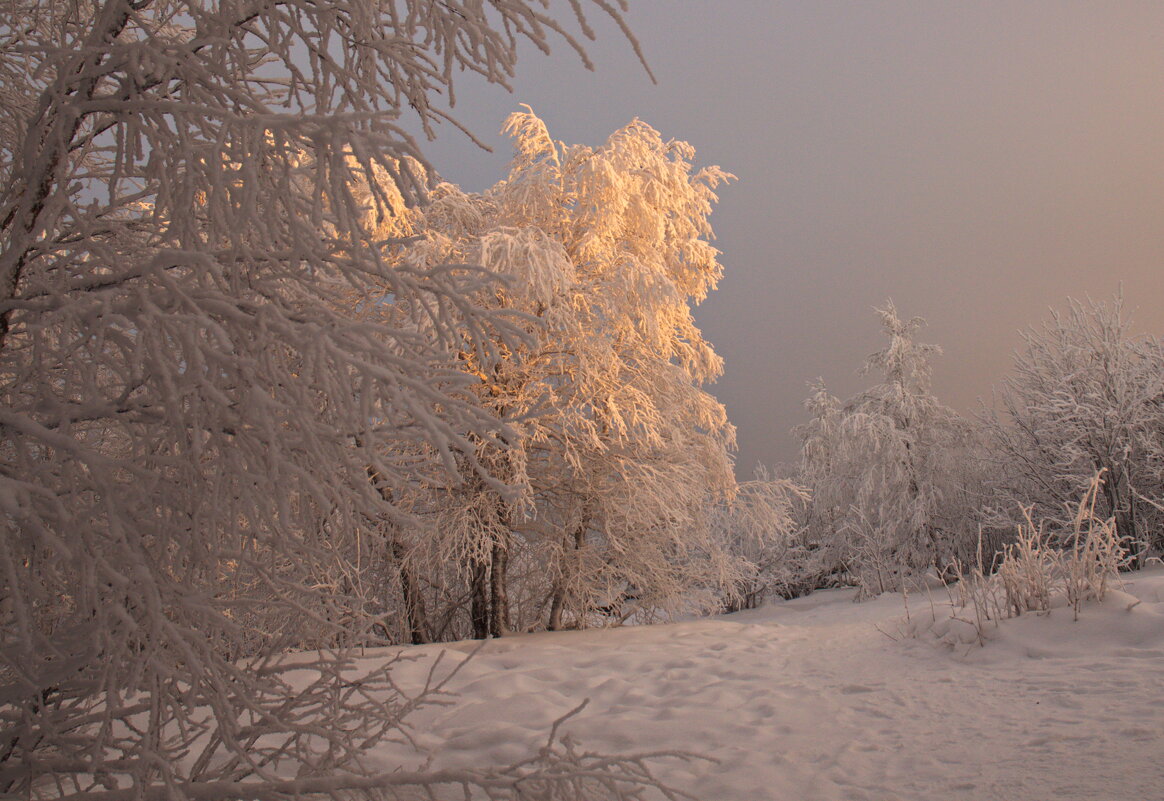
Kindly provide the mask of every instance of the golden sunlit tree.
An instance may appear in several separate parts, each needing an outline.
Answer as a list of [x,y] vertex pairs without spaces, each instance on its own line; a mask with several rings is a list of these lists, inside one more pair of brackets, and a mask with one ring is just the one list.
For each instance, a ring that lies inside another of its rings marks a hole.
[[720,374],[721,361],[693,323],[692,309],[715,285],[722,273],[708,220],[716,186],[729,177],[717,168],[693,169],[689,144],[666,140],[640,120],[616,132],[600,147],[570,146],[552,140],[542,120],[527,111],[508,118],[517,153],[508,177],[483,195],[468,195],[449,185],[438,186],[419,226],[425,238],[401,255],[421,269],[444,262],[480,263],[506,282],[478,296],[484,309],[513,315],[526,334],[488,368],[466,353],[466,369],[477,378],[480,399],[501,419],[515,419],[507,449],[483,440],[477,454],[520,490],[509,494],[480,482],[466,482],[423,501],[436,511],[433,532],[417,540],[415,558],[432,565],[452,561],[465,565],[471,588],[471,631],[476,637],[538,627],[561,628],[713,605],[716,591],[733,583],[739,564],[711,534],[706,510],[734,490],[729,453],[733,432],[721,405],[702,386]]

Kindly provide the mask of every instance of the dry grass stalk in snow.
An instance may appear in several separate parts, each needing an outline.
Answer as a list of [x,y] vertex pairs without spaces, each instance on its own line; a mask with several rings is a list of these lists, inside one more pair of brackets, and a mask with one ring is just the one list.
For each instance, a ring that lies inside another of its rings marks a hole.
[[1128,551],[1118,535],[1114,518],[1100,519],[1096,514],[1096,501],[1103,479],[1101,472],[1095,475],[1076,509],[1071,530],[1060,533],[1048,533],[1045,520],[1036,524],[1029,509],[1024,510],[1024,523],[1019,525],[1015,541],[1005,547],[995,573],[987,576],[981,550],[977,571],[963,571],[966,576],[957,586],[956,608],[973,613],[973,622],[980,635],[985,622],[1020,616],[1026,612],[1047,613],[1061,602],[1070,607],[1077,620],[1084,600],[1103,601],[1109,582],[1128,561]]

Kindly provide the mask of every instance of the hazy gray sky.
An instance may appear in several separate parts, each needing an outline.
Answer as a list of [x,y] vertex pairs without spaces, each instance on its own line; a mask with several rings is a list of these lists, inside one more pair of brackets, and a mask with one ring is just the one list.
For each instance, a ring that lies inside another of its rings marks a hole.
[[696,313],[701,326],[726,361],[726,374],[713,388],[740,432],[739,473],[746,477],[757,462],[789,461],[797,454],[790,428],[806,420],[801,404],[816,376],[844,398],[868,384],[855,370],[881,344],[872,307],[892,297],[902,314],[928,318],[922,339],[945,348],[935,365],[935,393],[948,404],[970,412],[1007,371],[1020,329],[1037,322],[1069,296],[1109,297],[1120,285],[1140,329],[1160,333],[1164,295],[1164,2],[1132,1],[962,0],[635,0],[627,17],[659,82],[653,86],[618,33],[604,24],[589,50],[597,71],[589,74],[563,45],[548,58],[527,51],[512,93],[465,82],[460,89],[455,113],[496,152],[483,154],[450,128],[426,150],[443,177],[477,191],[504,177],[509,145],[495,132],[518,103],[529,103],[558,140],[596,144],[637,115],[665,135],[693,143],[699,164],[718,164],[740,178],[723,189],[713,221],[726,272],[720,288]]

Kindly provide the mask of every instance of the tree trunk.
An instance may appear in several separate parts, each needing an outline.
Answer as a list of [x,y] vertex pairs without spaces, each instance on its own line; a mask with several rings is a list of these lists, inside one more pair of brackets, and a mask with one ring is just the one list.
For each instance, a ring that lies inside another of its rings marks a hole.
[[489,606],[487,574],[489,565],[485,562],[473,563],[471,577],[471,604],[470,611],[473,639],[486,639],[489,634]]
[[564,590],[560,578],[554,587],[549,615],[548,626],[548,630],[553,631],[558,631],[562,629],[562,613],[564,605]]
[[510,614],[507,590],[507,572],[509,556],[508,543],[494,543],[492,550],[492,559],[490,579],[491,599],[489,622],[489,629],[493,637],[501,637],[510,633]]
[[1118,512],[1115,517],[1117,536],[1125,543],[1128,550],[1128,557],[1127,570],[1137,570],[1142,567],[1142,557],[1141,544],[1136,535],[1135,509],[1129,505],[1129,508]]
[[1141,567],[1140,544],[1137,535],[1135,510],[1129,493],[1125,490],[1127,482],[1109,468],[1101,485],[1104,495],[1108,502],[1109,510],[1115,521],[1116,535],[1121,544],[1128,550],[1128,569],[1135,570]]
[[510,507],[504,498],[496,497],[495,504],[497,520],[500,531],[500,539],[495,539],[492,547],[490,584],[491,596],[490,621],[490,633],[495,637],[501,637],[510,633],[510,611],[508,595],[508,566],[513,537],[510,527]]
[[405,561],[405,550],[403,544],[393,538],[391,545],[393,556],[397,563],[404,601],[407,621],[411,643],[415,645],[426,644],[432,642],[423,595],[418,578]]
[[[554,586],[548,624],[548,630],[555,631],[562,629],[562,615],[564,610],[566,597],[566,580],[565,571],[560,569]],[[585,540],[585,534],[589,524],[589,515],[584,515],[573,535],[575,553],[582,550]]]
[[[412,644],[425,644],[432,641],[423,595],[418,578],[406,561],[406,547],[396,535],[396,529],[392,523],[386,522],[390,552],[396,563],[401,584],[409,633]],[[365,469],[369,479],[385,502],[392,504],[391,490],[378,484],[376,470],[370,465]]]

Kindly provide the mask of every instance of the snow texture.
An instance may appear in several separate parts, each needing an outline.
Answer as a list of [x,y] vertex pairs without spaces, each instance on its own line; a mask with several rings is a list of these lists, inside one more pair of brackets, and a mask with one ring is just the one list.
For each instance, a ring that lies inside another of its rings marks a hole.
[[[853,590],[833,590],[728,616],[657,626],[526,635],[486,643],[462,668],[448,688],[462,696],[454,706],[422,709],[412,720],[418,743],[433,753],[433,768],[467,767],[511,760],[541,744],[549,724],[587,698],[590,704],[562,728],[590,749],[611,753],[669,750],[702,753],[715,761],[662,761],[655,768],[660,778],[705,800],[794,799],[801,801],[908,801],[934,798],[1139,801],[1162,798],[1164,770],[1159,758],[1164,692],[1164,569],[1156,566],[1126,579],[1103,603],[1088,603],[1077,623],[1067,608],[990,624],[985,645],[961,642],[942,588],[931,599],[910,595],[908,622],[899,593],[853,605]],[[438,653],[457,661],[477,646],[463,643],[409,649],[421,657],[395,673],[402,687],[419,687]],[[409,750],[402,747],[377,751],[384,768],[409,764]],[[382,661],[387,652],[377,650],[365,658]]]

